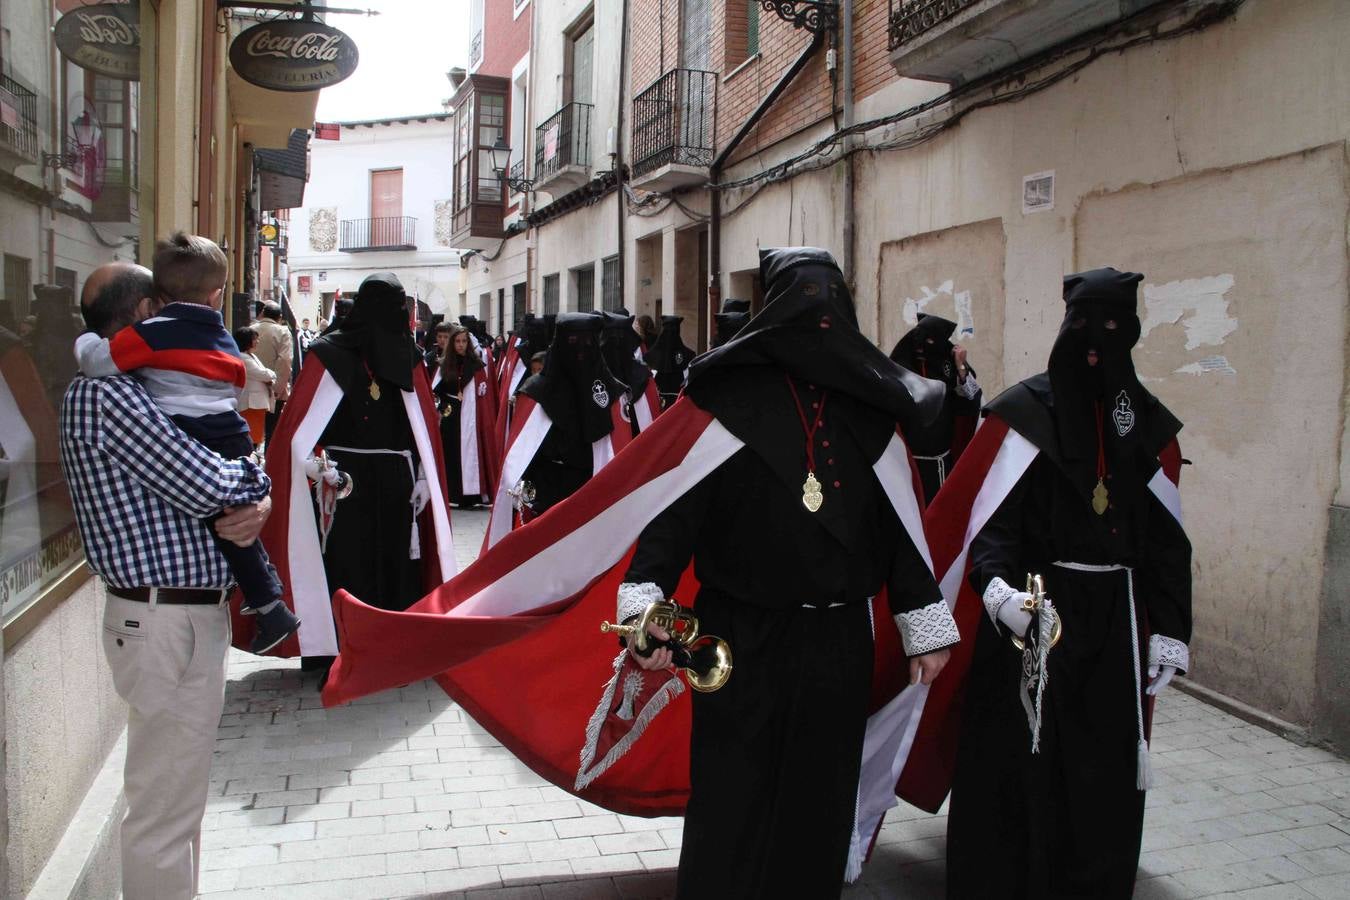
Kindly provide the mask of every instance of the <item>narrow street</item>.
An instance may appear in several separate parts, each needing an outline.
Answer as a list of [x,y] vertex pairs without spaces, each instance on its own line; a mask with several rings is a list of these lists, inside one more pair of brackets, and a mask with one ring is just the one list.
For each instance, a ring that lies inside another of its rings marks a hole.
[[[297,661],[261,659],[234,652],[205,821],[202,889],[208,897],[363,898],[421,897],[572,898],[662,898],[672,896],[681,835],[680,819],[644,819],[611,814],[539,779],[464,714],[430,680],[365,699],[346,708],[322,709],[312,676],[301,676]],[[1159,702],[1153,756],[1156,786],[1150,794],[1136,898],[1350,898],[1350,764],[1320,749],[1304,748],[1171,689]],[[888,815],[872,859],[846,898],[942,897],[946,821],[903,805]],[[455,512],[456,544],[461,566],[474,558],[487,514]]]

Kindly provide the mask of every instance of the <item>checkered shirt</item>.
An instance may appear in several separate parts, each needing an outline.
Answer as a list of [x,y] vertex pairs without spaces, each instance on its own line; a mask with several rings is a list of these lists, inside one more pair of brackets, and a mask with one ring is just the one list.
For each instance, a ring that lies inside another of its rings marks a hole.
[[139,587],[224,588],[234,583],[230,568],[215,546],[205,519],[227,507],[257,503],[269,494],[270,480],[251,459],[225,460],[187,436],[167,418],[140,384],[127,375],[96,379],[77,377],[66,392],[61,415],[61,456],[89,566],[110,585],[123,588]]

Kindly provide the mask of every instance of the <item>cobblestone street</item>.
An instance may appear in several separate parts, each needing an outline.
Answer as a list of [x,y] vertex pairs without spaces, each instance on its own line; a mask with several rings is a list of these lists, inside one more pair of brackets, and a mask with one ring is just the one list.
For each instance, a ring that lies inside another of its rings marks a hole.
[[[437,897],[659,898],[672,896],[681,835],[680,819],[643,819],[614,815],[539,779],[458,709],[434,683],[428,681],[367,698],[343,709],[322,709],[313,676],[302,676],[296,660],[265,660],[234,654],[205,822],[202,890],[210,897],[360,898]],[[1158,705],[1153,758],[1156,787],[1150,792],[1137,897],[1350,898],[1350,764],[1329,753],[1300,746],[1172,689]],[[888,816],[870,864],[845,898],[942,897],[946,820],[901,805]],[[478,548],[486,514],[455,512],[456,542],[463,566]]]

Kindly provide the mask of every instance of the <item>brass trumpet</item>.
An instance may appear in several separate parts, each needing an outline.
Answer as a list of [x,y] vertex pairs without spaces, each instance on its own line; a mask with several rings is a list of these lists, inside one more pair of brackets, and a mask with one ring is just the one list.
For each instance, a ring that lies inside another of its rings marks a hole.
[[[1042,576],[1038,574],[1028,574],[1026,592],[1030,596],[1023,602],[1021,609],[1026,612],[1034,614],[1043,609],[1047,603]],[[1050,647],[1056,646],[1062,638],[1062,618],[1056,614],[1052,625]],[[1020,651],[1024,649],[1024,638],[1013,634],[1011,640],[1016,649]]]
[[[650,603],[634,625],[612,624],[607,621],[601,623],[601,633],[614,633],[629,638],[633,649],[643,657],[659,647],[671,648],[676,667],[683,670],[692,689],[702,692],[712,692],[722,687],[730,677],[732,668],[732,652],[726,641],[713,635],[700,636],[698,620],[689,610],[668,600]],[[661,642],[647,632],[648,625],[653,625],[666,631],[671,637]]]

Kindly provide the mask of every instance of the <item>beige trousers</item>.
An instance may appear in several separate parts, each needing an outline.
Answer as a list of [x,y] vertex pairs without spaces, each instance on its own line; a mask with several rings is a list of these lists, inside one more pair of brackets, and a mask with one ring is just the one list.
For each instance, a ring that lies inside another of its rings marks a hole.
[[128,808],[121,835],[123,897],[127,900],[189,900],[197,894],[200,848],[200,829],[206,803],[210,767],[223,704],[227,653],[230,643],[230,623],[225,606],[150,604],[107,596],[102,638],[117,692],[129,705],[128,741],[124,780]]

